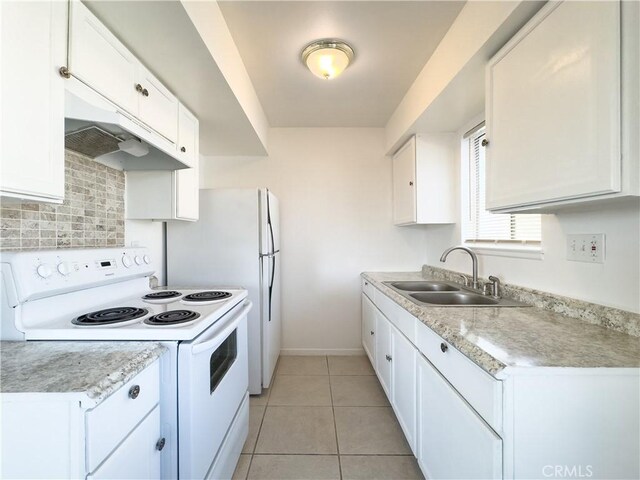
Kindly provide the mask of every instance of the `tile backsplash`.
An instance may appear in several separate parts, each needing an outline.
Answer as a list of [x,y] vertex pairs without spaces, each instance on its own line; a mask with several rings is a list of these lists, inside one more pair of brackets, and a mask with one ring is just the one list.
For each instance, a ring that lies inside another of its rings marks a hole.
[[124,172],[105,166],[83,156],[67,151],[65,155],[65,199],[63,204],[55,204],[24,202],[10,202],[3,199],[0,205],[0,250],[17,250],[86,247],[124,246],[124,207],[125,179]]

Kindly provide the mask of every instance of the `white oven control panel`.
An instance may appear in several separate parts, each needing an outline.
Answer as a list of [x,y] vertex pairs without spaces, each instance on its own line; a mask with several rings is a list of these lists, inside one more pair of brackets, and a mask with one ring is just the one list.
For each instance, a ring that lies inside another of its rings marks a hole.
[[72,249],[41,250],[13,252],[3,252],[1,259],[3,277],[7,280],[8,296],[16,304],[31,300],[138,277],[148,277],[156,271],[147,248],[139,247],[120,247],[118,248]]

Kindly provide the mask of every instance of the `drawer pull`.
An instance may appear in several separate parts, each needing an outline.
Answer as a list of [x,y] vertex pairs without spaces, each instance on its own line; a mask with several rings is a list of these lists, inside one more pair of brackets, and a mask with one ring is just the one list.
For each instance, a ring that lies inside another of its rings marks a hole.
[[389,355],[385,355],[386,360],[389,362],[393,361],[392,360],[392,357]]
[[440,348],[443,353],[445,353],[448,349],[448,345],[446,343],[442,342],[440,345]]
[[140,387],[139,385],[135,385],[130,388],[128,395],[131,399],[135,399],[139,396],[140,392]]
[[370,284],[366,281],[364,282],[365,286],[368,286]]
[[180,150],[181,152],[185,153],[186,151],[186,147],[182,146]]
[[158,451],[162,451],[165,445],[166,441],[164,437],[158,440],[156,444],[156,448]]
[[370,335],[374,335],[374,331],[370,331]]

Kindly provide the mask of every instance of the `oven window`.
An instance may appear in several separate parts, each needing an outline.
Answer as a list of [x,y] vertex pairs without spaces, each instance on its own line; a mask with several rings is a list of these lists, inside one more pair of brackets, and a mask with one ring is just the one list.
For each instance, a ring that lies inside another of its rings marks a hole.
[[210,358],[210,393],[213,393],[215,389],[224,377],[226,373],[231,367],[237,356],[237,330],[234,330],[213,353]]

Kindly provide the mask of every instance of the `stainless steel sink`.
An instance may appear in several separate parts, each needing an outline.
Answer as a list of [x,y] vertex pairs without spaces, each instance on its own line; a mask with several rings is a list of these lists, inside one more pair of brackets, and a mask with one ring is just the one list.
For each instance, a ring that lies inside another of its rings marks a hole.
[[439,305],[496,305],[500,303],[500,300],[478,294],[462,292],[447,292],[435,294],[423,292],[411,293],[409,296],[418,301],[424,303]]
[[502,298],[496,298],[489,295],[484,295],[479,291],[453,282],[447,281],[423,280],[425,281],[408,281],[382,282],[409,300],[421,306],[444,307],[525,307],[530,306],[510,299]]
[[397,282],[388,282],[389,285],[403,291],[424,292],[433,292],[448,291],[453,292],[458,291],[461,289],[454,286],[443,282],[429,281],[399,281]]

